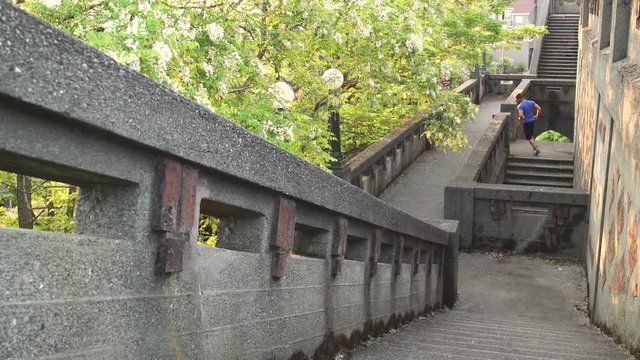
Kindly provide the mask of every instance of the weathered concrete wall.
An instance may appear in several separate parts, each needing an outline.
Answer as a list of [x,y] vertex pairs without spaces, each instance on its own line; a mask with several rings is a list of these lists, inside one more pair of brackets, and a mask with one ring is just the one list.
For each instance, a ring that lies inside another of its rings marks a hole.
[[[580,34],[579,72],[576,105],[576,149],[575,186],[591,192],[586,263],[588,273],[590,309],[592,321],[607,328],[625,344],[640,349],[640,263],[637,258],[640,248],[640,235],[637,230],[640,225],[640,152],[638,147],[640,116],[637,103],[640,97],[639,36],[635,19],[640,13],[640,0],[634,0],[631,5],[631,24],[618,30],[627,34],[628,39],[619,38],[610,42],[612,46],[601,49],[601,39],[610,35],[599,32],[613,19],[605,18],[605,1],[600,2],[600,9],[592,9],[591,14],[582,13],[582,30]],[[612,55],[624,41],[628,44],[627,57],[613,63]],[[613,1],[613,14],[617,6],[623,6],[624,2]],[[618,25],[614,18],[611,27],[615,33]]]
[[[111,359],[233,359],[287,358],[295,354],[332,353],[338,344],[357,343],[363,335],[375,334],[434,307],[454,304],[456,289],[457,222],[428,223],[417,220],[353,186],[252,135],[227,120],[196,105],[5,2],[0,5],[0,169],[71,183],[81,186],[76,234],[60,234],[0,228],[0,359],[37,357]],[[200,214],[216,216],[224,222],[216,248],[197,245],[197,219]]]
[[482,248],[510,250],[520,253],[532,253],[543,252],[580,258],[584,252],[586,233],[588,195],[582,191],[576,191],[568,189],[549,189],[542,191],[537,187],[479,184],[474,191],[473,236],[473,248]]
[[537,136],[547,130],[553,130],[559,132],[573,140],[574,132],[575,81],[554,80],[537,80],[532,83],[525,95],[527,98],[535,101],[543,108],[541,116],[536,122],[534,135]]

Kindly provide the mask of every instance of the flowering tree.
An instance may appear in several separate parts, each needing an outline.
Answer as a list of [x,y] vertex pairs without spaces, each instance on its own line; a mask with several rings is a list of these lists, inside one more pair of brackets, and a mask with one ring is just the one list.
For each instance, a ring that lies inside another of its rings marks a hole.
[[[178,0],[156,1],[43,0],[25,2],[20,5],[105,52],[118,61],[152,78],[315,164],[324,167],[330,159],[326,152],[328,145],[327,122],[328,110],[340,110],[344,123],[344,135],[347,151],[370,144],[423,109],[429,109],[437,99],[453,99],[440,93],[447,91],[442,82],[459,79],[461,71],[478,62],[480,54],[489,44],[509,38],[498,22],[490,19],[490,14],[497,12],[509,1],[491,0],[260,0]],[[465,144],[461,126],[440,126],[441,133],[431,139],[437,144],[457,148]],[[461,107],[454,119],[465,118],[474,108]],[[438,100],[438,108],[446,111],[448,105]],[[515,36],[530,36],[533,30]]]
[[[427,110],[427,135],[434,145],[457,149],[467,144],[463,123],[476,109],[467,99],[451,92],[450,86],[464,79],[464,70],[479,62],[480,55],[490,44],[541,34],[543,30],[535,27],[518,28],[518,33],[505,29],[489,15],[499,12],[510,0],[169,0],[162,1],[97,0],[19,0],[19,5],[74,36],[103,51],[117,61],[169,87],[312,163],[324,168],[332,159],[327,153],[330,136],[326,128],[330,111],[339,111],[343,120],[342,134],[346,152],[353,152],[372,143],[422,110]],[[21,218],[12,209],[0,208],[0,224],[13,224],[22,219],[39,228],[72,230],[76,188],[0,172],[4,201],[34,197]],[[209,231],[218,225],[210,219],[201,219],[201,239],[215,243],[215,235]]]

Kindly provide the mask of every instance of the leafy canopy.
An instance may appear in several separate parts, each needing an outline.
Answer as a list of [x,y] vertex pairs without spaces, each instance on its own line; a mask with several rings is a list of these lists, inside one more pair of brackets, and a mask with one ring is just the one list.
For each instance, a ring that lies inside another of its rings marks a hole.
[[[346,152],[367,146],[422,110],[435,107],[447,113],[442,116],[467,119],[474,111],[460,113],[459,99],[449,93],[449,85],[462,79],[464,70],[479,62],[481,53],[491,44],[529,36],[541,30],[536,28],[518,31],[506,30],[490,16],[501,11],[510,1],[496,0],[195,0],[141,1],[44,0],[23,2],[22,6],[55,25],[105,52],[118,61],[164,84],[263,137],[323,168],[331,159],[326,151],[330,136],[327,131],[328,111],[339,110],[344,121],[343,132]],[[458,148],[467,144],[461,126],[436,126],[429,133],[434,144]],[[345,78],[339,88],[333,90],[321,76],[328,69],[338,69]],[[274,84],[280,82],[289,85],[291,94],[283,94]]]

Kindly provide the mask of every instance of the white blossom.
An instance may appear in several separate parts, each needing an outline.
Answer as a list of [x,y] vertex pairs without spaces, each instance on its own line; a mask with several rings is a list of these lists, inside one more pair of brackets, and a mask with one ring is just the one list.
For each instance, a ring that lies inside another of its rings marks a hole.
[[263,64],[259,60],[255,60],[254,63],[255,66],[258,74],[261,76],[267,75],[266,74],[266,70]]
[[115,22],[110,20],[102,24],[102,28],[104,28],[104,31],[107,32],[111,32],[115,27]]
[[414,52],[421,53],[424,49],[424,45],[421,37],[417,34],[411,34],[406,41],[405,45],[410,52]]
[[268,92],[274,96],[274,107],[279,108],[283,107],[287,107],[295,98],[295,94],[292,88],[287,83],[283,81],[279,81],[271,85]]
[[342,45],[344,41],[344,38],[342,34],[340,33],[336,33],[333,37],[333,38],[338,44]]
[[208,96],[207,90],[205,88],[202,84],[199,84],[197,89],[196,92],[193,97],[196,102],[201,105],[206,107],[210,107],[210,102]]
[[325,83],[329,86],[334,89],[341,87],[344,82],[344,77],[342,73],[337,69],[333,68],[330,68],[323,73],[322,78]]
[[170,61],[172,57],[172,53],[170,48],[164,43],[159,41],[154,43],[153,48],[159,55],[161,64],[164,65]]
[[128,47],[133,50],[137,50],[138,46],[137,42],[133,39],[128,39],[124,41],[124,44]]
[[136,16],[127,27],[126,32],[128,34],[138,34],[140,25],[140,18]]
[[222,81],[218,83],[219,93],[222,95],[226,95],[228,94],[228,90],[226,84]]
[[212,76],[214,72],[214,68],[211,64],[207,63],[206,62],[203,66],[203,70],[204,70],[207,76]]
[[146,1],[144,1],[139,3],[138,4],[138,10],[142,12],[147,11],[151,11],[151,6],[150,2]]
[[224,30],[221,26],[214,22],[212,22],[206,26],[206,30],[208,34],[210,39],[213,41],[218,41],[224,38]]
[[46,6],[51,8],[52,7],[56,7],[61,6],[62,0],[43,0],[42,3]]

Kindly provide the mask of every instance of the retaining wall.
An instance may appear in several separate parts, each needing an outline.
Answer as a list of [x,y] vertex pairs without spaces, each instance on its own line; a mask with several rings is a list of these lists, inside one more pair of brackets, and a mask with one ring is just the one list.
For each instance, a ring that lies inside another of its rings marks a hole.
[[[640,0],[630,2],[614,1],[583,4],[581,23],[576,105],[576,129],[575,134],[576,152],[574,186],[592,193],[589,205],[588,245],[585,257],[588,276],[590,311],[591,319],[597,324],[607,329],[624,344],[633,347],[640,355],[640,263],[639,259],[640,245],[640,155],[638,144],[640,117],[637,103],[640,96],[640,44],[640,22],[635,19],[640,13]],[[606,46],[602,41],[609,41],[611,46]]]

